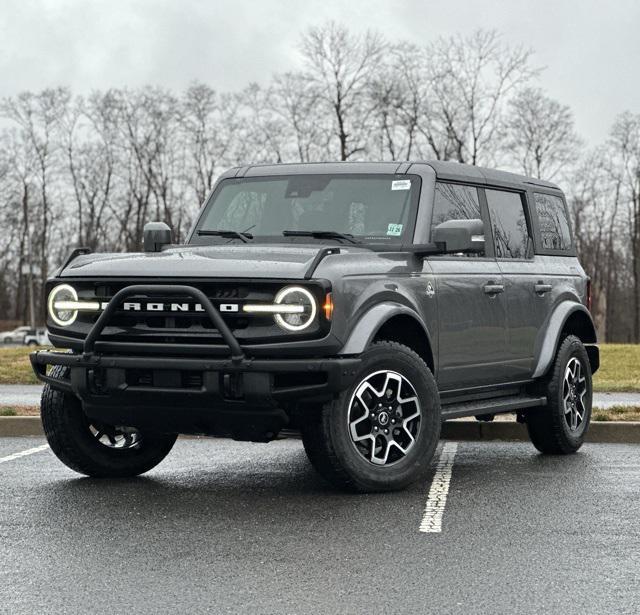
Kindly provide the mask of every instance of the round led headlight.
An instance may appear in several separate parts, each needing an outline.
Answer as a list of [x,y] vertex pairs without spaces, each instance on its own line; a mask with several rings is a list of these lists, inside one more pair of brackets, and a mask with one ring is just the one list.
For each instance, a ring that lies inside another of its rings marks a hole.
[[78,303],[78,296],[76,291],[72,286],[65,284],[55,286],[49,294],[47,303],[49,316],[58,326],[69,326],[76,320],[78,313],[78,309],[71,309],[74,305]]
[[289,313],[275,313],[274,318],[279,326],[290,331],[300,331],[305,329],[311,325],[315,318],[317,313],[317,304],[313,295],[306,289],[302,287],[293,286],[286,287],[279,291],[274,300],[275,305],[290,306],[298,306],[299,310]]

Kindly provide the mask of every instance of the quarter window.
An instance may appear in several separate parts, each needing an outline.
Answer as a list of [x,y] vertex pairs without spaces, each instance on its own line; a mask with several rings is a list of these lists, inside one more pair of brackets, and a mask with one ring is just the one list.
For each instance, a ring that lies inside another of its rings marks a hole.
[[493,233],[496,258],[504,258],[523,259],[527,257],[528,248],[531,240],[523,207],[522,199],[520,193],[486,189],[486,195]]
[[534,199],[539,226],[542,245],[544,249],[565,251],[572,248],[571,237],[566,207],[562,199],[557,196],[539,193],[534,193]]

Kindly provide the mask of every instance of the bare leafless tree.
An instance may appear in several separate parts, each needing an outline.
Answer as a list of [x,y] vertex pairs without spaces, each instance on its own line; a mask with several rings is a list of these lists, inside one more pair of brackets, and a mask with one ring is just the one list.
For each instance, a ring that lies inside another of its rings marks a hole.
[[[373,110],[368,93],[369,83],[387,48],[387,43],[379,33],[368,31],[362,35],[353,34],[345,27],[332,21],[320,26],[311,28],[302,36],[301,49],[306,66],[306,78],[316,88],[324,107],[324,111],[331,114],[334,122],[333,129],[338,142],[338,158],[344,162],[356,155],[364,156]],[[318,104],[318,112],[323,113],[322,108]]]
[[272,113],[283,121],[281,125],[287,135],[295,153],[288,160],[292,159],[301,162],[308,162],[321,159],[328,159],[330,155],[331,124],[327,117],[322,112],[320,92],[316,84],[309,80],[304,74],[289,72],[274,77],[273,83],[266,98],[267,103]]
[[37,242],[40,264],[40,276],[44,281],[48,274],[48,266],[49,231],[53,193],[53,176],[59,163],[59,154],[54,136],[55,127],[61,106],[67,103],[71,93],[63,87],[54,89],[46,89],[37,94],[25,92],[14,98],[5,99],[1,108],[3,115],[19,126],[23,140],[28,143],[36,160],[38,172],[37,176],[41,205],[41,214],[40,223],[35,231],[38,237]]
[[244,104],[242,119],[245,126],[243,136],[242,145],[238,155],[245,160],[251,160],[252,154],[254,162],[268,162],[279,163],[287,161],[287,130],[286,123],[281,114],[274,112],[270,89],[261,88],[257,83],[251,83],[242,93]]
[[234,158],[233,151],[238,138],[241,124],[240,115],[241,98],[234,94],[219,94],[209,86],[199,83],[194,83],[186,91],[178,108],[179,119],[184,135],[188,159],[188,175],[193,178],[196,207],[202,203],[211,190],[217,173]]
[[634,322],[633,329],[635,343],[640,342],[640,114],[625,112],[617,118],[612,128],[609,143],[612,151],[611,156],[620,181],[621,188],[627,207],[628,236],[630,241],[633,278]]
[[429,60],[430,82],[434,98],[433,113],[437,115],[446,133],[456,160],[472,164],[487,163],[495,150],[497,141],[502,135],[504,116],[509,96],[516,88],[524,85],[538,72],[531,65],[531,51],[520,47],[511,47],[502,42],[499,32],[492,30],[478,30],[469,36],[456,36],[439,39],[426,47]]
[[173,94],[160,88],[148,87],[136,92],[123,90],[116,93],[119,115],[119,125],[121,133],[121,146],[125,154],[120,173],[126,178],[127,190],[124,208],[117,209],[110,205],[111,211],[118,218],[129,249],[140,247],[143,227],[149,216],[167,222],[174,230],[175,238],[179,241],[186,228],[184,189],[184,177],[186,166],[186,155],[183,134],[179,129],[178,100]]
[[574,127],[573,114],[568,107],[547,96],[541,89],[529,87],[520,91],[509,101],[509,113],[506,121],[507,135],[507,152],[514,157],[523,173],[530,176],[552,180],[579,158],[581,142]]
[[2,226],[11,230],[1,250],[5,261],[3,271],[8,283],[3,288],[4,292],[12,288],[15,299],[11,313],[12,318],[26,320],[30,316],[30,294],[34,294],[33,265],[33,229],[37,226],[41,213],[37,197],[36,179],[38,172],[37,161],[30,141],[24,139],[24,132],[14,129],[3,133],[2,138],[3,163],[2,182]]
[[100,244],[109,245],[107,241],[100,241],[114,178],[115,155],[114,148],[115,128],[113,124],[115,110],[110,103],[109,97],[94,93],[87,102],[81,97],[67,101],[61,107],[57,122],[57,133],[64,160],[73,199],[76,205],[77,240],[79,244],[94,249]]
[[441,108],[437,94],[439,85],[433,81],[442,75],[431,67],[431,60],[428,49],[404,42],[392,46],[389,76],[384,80],[391,83],[395,89],[393,96],[389,98],[394,104],[396,130],[400,131],[402,143],[400,158],[410,159],[414,157],[448,160],[454,157],[454,150],[445,119],[446,115],[438,112]]

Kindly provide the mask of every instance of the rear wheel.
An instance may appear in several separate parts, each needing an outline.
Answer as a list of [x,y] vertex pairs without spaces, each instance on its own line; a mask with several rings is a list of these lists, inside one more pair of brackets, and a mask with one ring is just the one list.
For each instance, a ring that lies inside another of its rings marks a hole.
[[[77,472],[94,477],[128,477],[138,475],[150,470],[163,460],[172,448],[177,436],[173,434],[162,434],[150,433],[126,426],[112,426],[89,419],[83,411],[80,402],[75,396],[56,390],[45,384],[43,391],[41,405],[41,415],[46,438],[52,450],[61,461]],[[67,377],[66,368],[56,365],[49,375],[59,378]]]
[[529,413],[526,420],[529,435],[533,444],[540,452],[548,454],[568,454],[576,452],[583,444],[590,422],[592,406],[592,379],[589,359],[585,348],[580,339],[575,336],[567,336],[560,345],[553,365],[543,385],[547,398],[547,406],[543,409]]
[[407,347],[396,342],[376,342],[364,353],[362,367],[353,385],[332,402],[305,418],[301,431],[306,452],[311,462],[323,477],[336,486],[357,491],[387,491],[400,489],[419,479],[427,472],[440,435],[440,403],[435,381],[428,367],[417,354]]

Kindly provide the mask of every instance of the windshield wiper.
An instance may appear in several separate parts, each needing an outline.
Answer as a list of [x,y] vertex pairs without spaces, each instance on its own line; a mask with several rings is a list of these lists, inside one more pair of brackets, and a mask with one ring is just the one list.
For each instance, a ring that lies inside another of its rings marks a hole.
[[286,230],[281,233],[285,236],[292,236],[309,237],[322,239],[323,238],[340,240],[354,244],[360,244],[361,242],[353,237],[353,235],[334,231],[315,231],[293,230]]
[[253,235],[251,233],[235,231],[231,230],[198,230],[197,232],[198,236],[219,236],[225,238],[234,238],[239,239],[243,242],[246,243],[253,239]]

